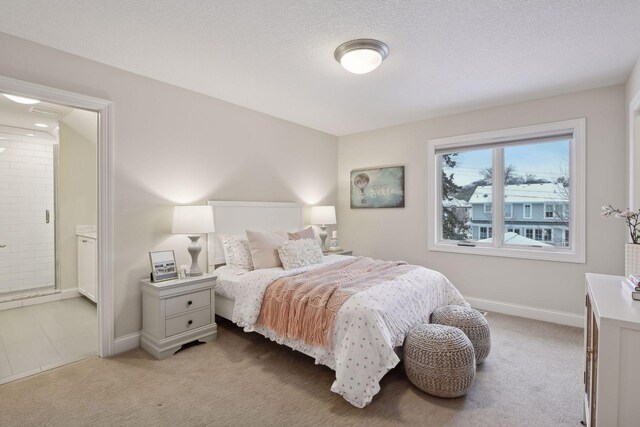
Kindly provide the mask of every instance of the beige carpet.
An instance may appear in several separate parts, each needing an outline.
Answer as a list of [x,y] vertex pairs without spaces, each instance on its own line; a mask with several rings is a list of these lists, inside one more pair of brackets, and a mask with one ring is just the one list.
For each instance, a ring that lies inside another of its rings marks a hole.
[[0,425],[217,425],[272,425],[285,426],[316,425],[529,426],[578,425],[581,418],[582,362],[581,352],[582,332],[578,329],[491,313],[488,317],[492,332],[493,347],[488,359],[479,367],[474,384],[466,397],[450,400],[427,396],[407,381],[401,364],[382,379],[382,390],[367,408],[357,409],[330,391],[334,373],[326,367],[314,365],[312,359],[271,342],[256,334],[246,334],[227,321],[219,321],[218,341],[190,347],[163,361],[158,361],[140,349],[109,359],[90,359],[0,386]]

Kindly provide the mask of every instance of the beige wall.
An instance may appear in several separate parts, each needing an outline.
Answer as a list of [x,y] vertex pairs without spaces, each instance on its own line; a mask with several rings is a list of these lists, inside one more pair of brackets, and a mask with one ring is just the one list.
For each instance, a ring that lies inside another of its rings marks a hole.
[[627,103],[632,101],[633,98],[640,93],[640,58],[639,58],[632,70],[627,81],[626,86],[626,95]]
[[80,110],[74,110],[59,123],[58,170],[57,207],[57,234],[58,244],[59,278],[62,290],[77,288],[77,250],[76,225],[95,225],[97,221],[97,113]]
[[[625,229],[621,222],[599,218],[600,205],[611,203],[615,206],[625,206],[625,93],[623,85],[605,88],[417,122],[339,138],[339,203],[338,220],[342,247],[354,249],[357,254],[389,259],[403,259],[441,271],[467,296],[576,314],[583,312],[584,272],[623,274]],[[429,139],[572,119],[586,117],[587,133],[587,213],[587,264],[578,264],[457,254],[428,251],[426,214],[427,198],[427,143]],[[349,208],[349,173],[352,169],[382,165],[406,165],[406,205],[404,209],[353,210]]]
[[[114,149],[115,275],[115,336],[119,337],[139,331],[141,327],[141,301],[138,280],[149,275],[148,251],[174,248],[179,264],[188,264],[188,238],[171,234],[172,205],[204,203],[208,199],[229,200],[294,201],[307,204],[335,204],[337,200],[337,141],[336,137],[166,84],[126,72],[0,33],[0,75],[6,76],[110,100],[114,103],[115,145]],[[206,261],[204,250],[200,257],[201,263]]]
[[[629,167],[633,169],[633,174],[629,175],[634,182],[629,184],[633,194],[633,204],[632,208],[636,209],[640,208],[640,105],[636,105],[633,112],[630,104],[636,97],[640,95],[640,57],[631,72],[626,85],[626,104],[628,108],[626,112],[628,120],[633,120],[628,125],[628,142],[630,150],[633,154],[632,161]],[[631,126],[635,126],[633,133],[630,132]]]

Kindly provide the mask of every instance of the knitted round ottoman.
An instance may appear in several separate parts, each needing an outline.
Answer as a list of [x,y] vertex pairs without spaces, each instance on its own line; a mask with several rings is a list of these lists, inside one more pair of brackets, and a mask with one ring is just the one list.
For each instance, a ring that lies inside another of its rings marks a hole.
[[466,335],[458,328],[442,325],[422,324],[412,329],[406,339],[404,351],[404,365],[408,379],[417,387],[425,392],[439,397],[450,398],[458,397],[466,394],[473,382],[475,374],[475,359],[473,347]]
[[461,329],[466,335],[472,343],[475,353],[476,364],[482,363],[488,355],[491,347],[489,326],[487,321],[483,315],[478,311],[469,307],[454,305],[448,305],[437,309],[431,314],[431,323],[452,326]]

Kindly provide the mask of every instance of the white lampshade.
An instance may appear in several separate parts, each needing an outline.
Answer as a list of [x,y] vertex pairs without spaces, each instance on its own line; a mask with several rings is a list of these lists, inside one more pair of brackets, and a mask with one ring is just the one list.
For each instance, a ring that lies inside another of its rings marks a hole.
[[311,209],[311,224],[318,224],[327,225],[336,224],[336,215],[334,206],[313,206]]
[[207,233],[215,231],[213,215],[213,211],[211,206],[175,206],[174,211],[172,233],[181,234],[194,235]]

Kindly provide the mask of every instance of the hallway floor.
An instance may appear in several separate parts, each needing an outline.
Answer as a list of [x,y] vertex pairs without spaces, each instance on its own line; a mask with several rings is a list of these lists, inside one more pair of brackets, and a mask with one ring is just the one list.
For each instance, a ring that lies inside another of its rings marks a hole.
[[68,299],[24,307],[0,311],[0,384],[8,382],[76,361],[97,355],[97,316],[95,304],[83,297]]

